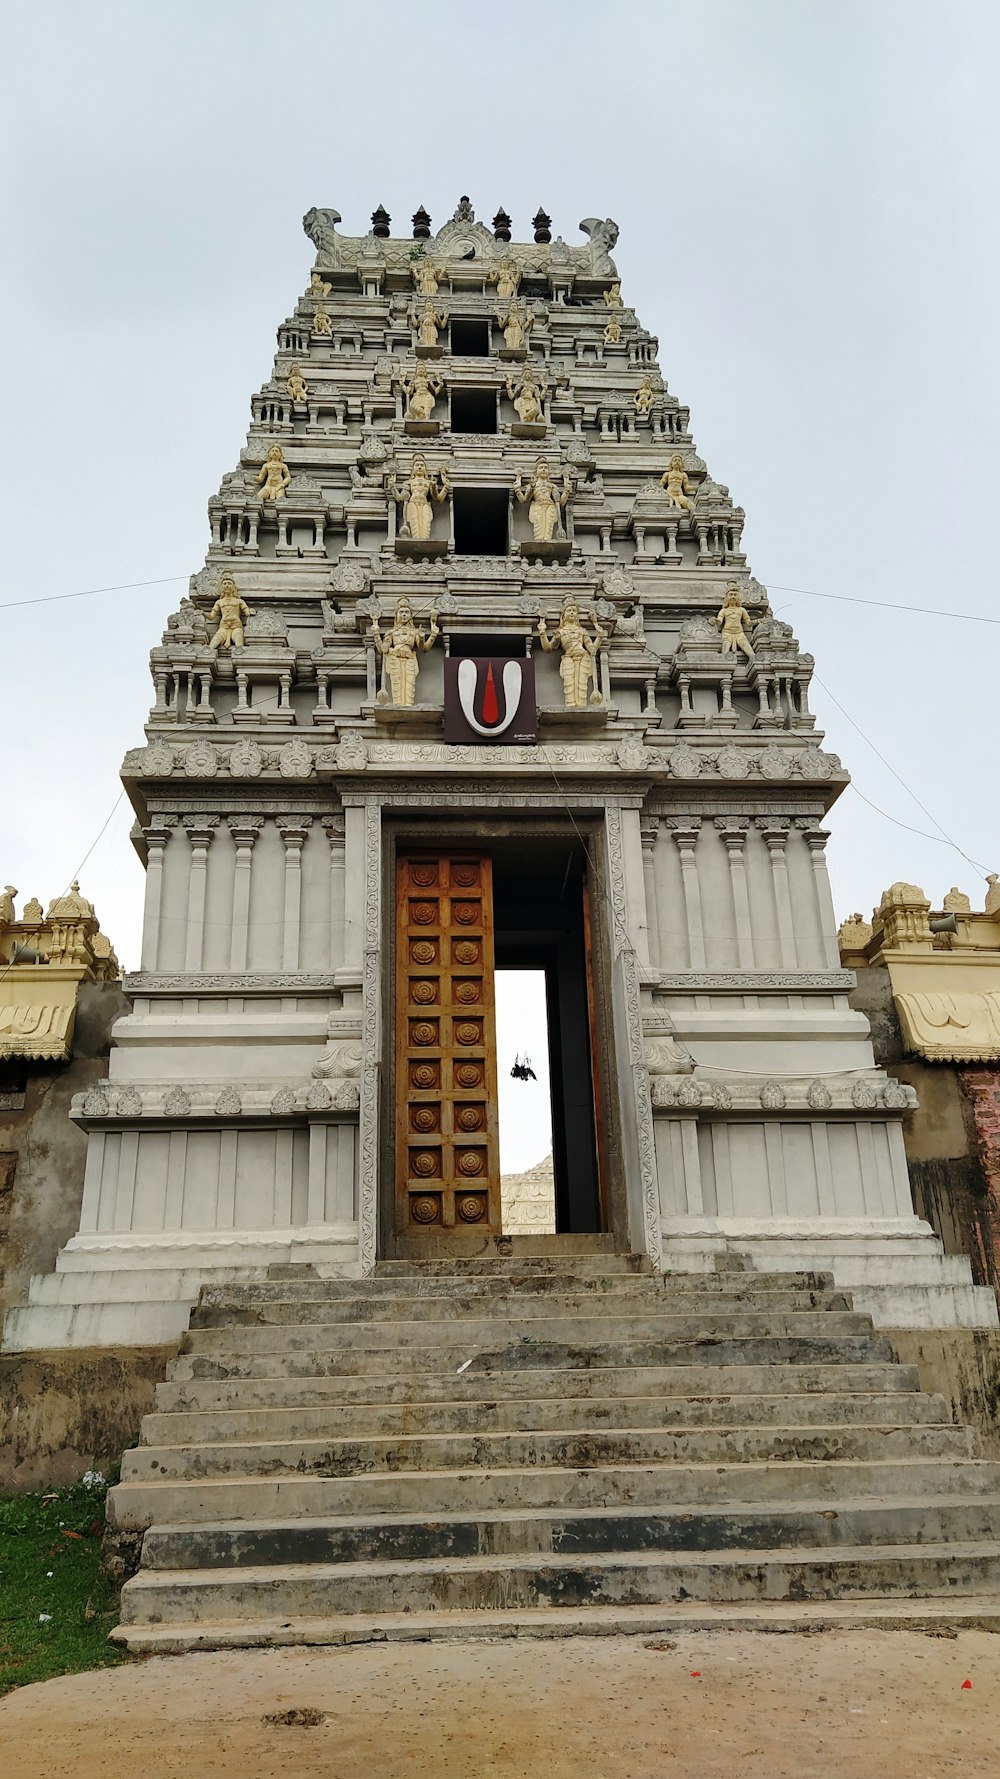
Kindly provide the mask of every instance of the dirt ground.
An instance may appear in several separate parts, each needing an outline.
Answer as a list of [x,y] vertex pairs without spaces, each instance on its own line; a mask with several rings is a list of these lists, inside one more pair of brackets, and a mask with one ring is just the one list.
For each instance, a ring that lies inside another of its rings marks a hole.
[[[664,1638],[583,1638],[566,1641],[377,1645],[164,1657],[24,1688],[0,1703],[0,1774],[12,1779],[307,1779],[414,1779],[705,1779],[924,1779],[996,1777],[1000,1770],[1000,1636],[968,1631],[953,1638],[894,1632],[830,1632],[812,1636],[711,1632]],[[266,1721],[298,1712],[315,1721]]]

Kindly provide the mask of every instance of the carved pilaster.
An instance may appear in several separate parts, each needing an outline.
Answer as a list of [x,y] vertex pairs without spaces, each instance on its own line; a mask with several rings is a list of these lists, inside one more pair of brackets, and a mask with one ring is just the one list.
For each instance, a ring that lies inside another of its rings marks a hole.
[[665,825],[671,833],[679,854],[686,914],[690,968],[704,971],[706,964],[700,886],[695,851],[701,830],[702,819],[699,815],[680,818],[668,818]]
[[247,966],[252,849],[264,822],[263,816],[244,814],[239,816],[231,815],[226,820],[236,848],[230,951],[230,969],[243,971]]
[[820,962],[834,969],[839,963],[839,948],[837,940],[837,924],[827,867],[825,849],[830,832],[821,828],[815,818],[801,817],[794,822],[809,850],[812,868],[821,946]]
[[322,824],[329,846],[330,892],[330,963],[332,970],[342,966],[345,959],[345,821],[343,812],[333,816],[323,817]]
[[749,817],[715,817],[715,826],[726,849],[734,909],[738,962],[740,969],[752,969],[754,964],[754,952],[744,854],[749,830]]
[[282,954],[282,968],[287,971],[297,969],[299,964],[301,912],[301,852],[314,818],[308,814],[277,816],[276,823],[285,848],[285,865]]
[[654,970],[659,968],[661,963],[658,915],[655,880],[655,853],[660,827],[659,819],[653,818],[644,820],[641,825],[641,837],[646,910],[646,925],[648,937],[649,963]]
[[198,971],[203,967],[204,928],[208,851],[221,818],[214,814],[192,814],[182,818],[182,824],[190,843],[190,858],[185,956],[185,970]]
[[779,965],[784,968],[796,968],[797,960],[794,927],[787,874],[786,849],[791,821],[786,817],[767,816],[755,818],[755,824],[768,850],[779,941]]
[[164,853],[177,820],[174,816],[156,817],[143,832],[147,850],[147,858],[141,962],[142,970],[156,970],[158,963]]

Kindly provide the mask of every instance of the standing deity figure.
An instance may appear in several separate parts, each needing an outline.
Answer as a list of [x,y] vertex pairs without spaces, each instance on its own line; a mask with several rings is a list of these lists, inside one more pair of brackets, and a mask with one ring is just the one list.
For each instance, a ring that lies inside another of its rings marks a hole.
[[428,256],[422,254],[413,262],[412,275],[415,288],[419,295],[426,298],[434,298],[437,293],[442,274],[440,270]]
[[693,512],[695,503],[689,497],[694,491],[685,471],[683,457],[679,454],[674,454],[670,459],[667,469],[661,478],[661,485],[665,488],[669,505],[682,510]]
[[400,386],[407,399],[405,419],[420,422],[427,422],[431,420],[437,396],[444,387],[442,380],[435,375],[431,375],[419,364],[410,377],[404,376],[399,379]]
[[519,420],[523,425],[532,425],[543,421],[543,403],[548,387],[546,380],[542,378],[529,366],[525,366],[516,382],[508,375],[506,386]]
[[307,399],[308,389],[300,368],[297,363],[291,365],[288,374],[286,384],[287,392],[294,402],[303,402]]
[[424,300],[419,310],[412,305],[409,314],[410,325],[417,328],[418,344],[425,347],[435,347],[438,343],[438,332],[446,326],[449,318],[448,311],[437,312],[433,300],[429,297]]
[[318,303],[315,311],[313,325],[316,334],[332,338],[333,331],[331,319],[323,303]]
[[519,472],[514,483],[514,493],[520,504],[530,500],[529,517],[535,542],[551,542],[559,521],[560,510],[566,506],[573,491],[568,476],[564,474],[561,492],[557,489],[544,459],[537,458],[532,481],[524,488]]
[[749,614],[742,603],[739,586],[731,585],[725,592],[722,606],[716,616],[715,622],[721,631],[721,643],[722,653],[742,651],[751,662],[755,659],[755,652],[746,633],[750,623]]
[[[389,682],[389,700],[395,705],[412,707],[415,702],[416,685],[419,668],[418,651],[428,651],[440,633],[435,610],[431,612],[429,633],[425,636],[415,627],[410,602],[403,597],[396,606],[392,628],[383,635],[380,629],[377,612],[372,613],[372,625],[375,644],[383,660],[385,674]],[[380,695],[380,701],[386,702],[384,691]]]
[[263,502],[276,501],[283,498],[291,480],[290,473],[284,459],[281,445],[274,444],[268,450],[266,459],[256,479],[258,485],[263,484],[260,497]]
[[330,283],[324,280],[318,270],[313,270],[310,276],[310,295],[317,297],[321,300],[330,294],[332,287]]
[[988,873],[986,877],[988,887],[985,903],[985,913],[995,918],[1000,915],[1000,876],[996,873]]
[[497,285],[497,297],[503,302],[508,302],[517,297],[521,276],[521,270],[515,259],[506,254],[488,274],[489,280]]
[[11,924],[16,921],[15,900],[19,892],[15,886],[7,884],[0,895],[0,923]]
[[569,710],[586,708],[588,686],[593,679],[596,687],[590,696],[590,703],[599,705],[603,700],[596,686],[597,673],[596,660],[598,650],[607,635],[594,618],[595,635],[592,639],[584,628],[576,603],[570,599],[564,605],[559,626],[550,637],[544,616],[539,619],[537,631],[543,650],[550,653],[557,648],[561,649],[560,675],[562,679],[565,705]]
[[654,405],[656,396],[651,375],[647,373],[644,377],[639,389],[635,391],[633,398],[634,406],[637,414],[647,415]]
[[612,284],[610,288],[604,291],[604,299],[605,303],[609,309],[619,309],[623,306],[621,296],[621,284],[619,280]]
[[510,302],[506,315],[497,310],[497,320],[503,331],[507,350],[517,351],[526,347],[531,330],[534,324],[534,314],[514,297]]
[[605,344],[620,344],[622,340],[622,331],[620,318],[617,313],[612,313],[609,317],[604,331],[603,338]]
[[446,470],[430,472],[424,454],[418,453],[412,460],[408,477],[399,489],[394,476],[390,476],[387,483],[390,496],[403,507],[404,516],[400,535],[422,541],[430,539],[432,520],[432,500],[442,503],[448,492],[448,480]]
[[209,645],[212,649],[240,647],[244,645],[243,619],[251,615],[248,607],[240,595],[234,578],[228,570],[222,574],[216,601],[209,615],[209,622],[218,621],[218,629],[211,639]]

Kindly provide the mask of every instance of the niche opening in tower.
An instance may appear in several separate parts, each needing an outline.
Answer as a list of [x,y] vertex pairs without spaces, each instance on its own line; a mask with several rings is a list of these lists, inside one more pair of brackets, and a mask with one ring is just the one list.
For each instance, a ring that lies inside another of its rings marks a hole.
[[490,324],[487,318],[453,318],[451,322],[451,348],[453,355],[468,357],[487,357],[490,353]]
[[451,429],[453,433],[492,434],[497,433],[497,398],[495,390],[454,388],[451,393]]
[[455,554],[488,555],[506,555],[508,551],[508,493],[506,489],[474,488],[454,488],[453,495]]

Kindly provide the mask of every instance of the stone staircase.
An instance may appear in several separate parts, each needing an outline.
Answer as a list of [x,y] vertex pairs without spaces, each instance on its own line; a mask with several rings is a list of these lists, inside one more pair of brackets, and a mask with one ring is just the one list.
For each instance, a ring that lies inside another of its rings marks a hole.
[[890,1343],[822,1273],[760,1274],[735,1261],[712,1275],[655,1276],[642,1260],[556,1239],[503,1259],[384,1263],[370,1281],[321,1280],[305,1268],[274,1268],[268,1281],[203,1287],[186,1341],[109,1499],[109,1524],[123,1533],[145,1529],[140,1572],[124,1586],[118,1640],[147,1652],[230,1646],[736,1626],[776,1629],[834,1624],[1000,1626],[1000,1464],[977,1456],[976,1435],[949,1422],[943,1398],[919,1393],[915,1369],[897,1364]]

